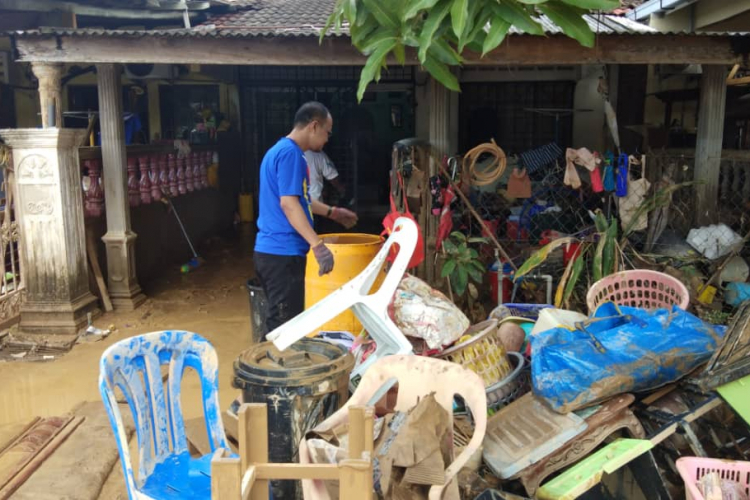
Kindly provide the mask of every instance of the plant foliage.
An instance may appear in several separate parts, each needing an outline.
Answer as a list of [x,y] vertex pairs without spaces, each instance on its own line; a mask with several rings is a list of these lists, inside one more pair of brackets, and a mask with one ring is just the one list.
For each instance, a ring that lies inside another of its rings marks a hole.
[[459,91],[458,80],[450,68],[462,64],[464,49],[485,55],[501,44],[512,27],[527,34],[544,36],[544,30],[538,16],[542,13],[560,27],[563,33],[587,47],[593,47],[596,37],[582,16],[592,10],[610,10],[619,6],[618,0],[338,0],[334,10],[321,34],[321,40],[332,29],[338,31],[347,27],[354,46],[368,58],[360,76],[357,98],[361,101],[368,83],[379,80],[390,55],[402,66],[406,61],[406,47],[416,51],[420,64],[440,83],[451,90]]
[[477,283],[481,283],[483,276],[486,271],[485,266],[479,258],[478,251],[468,245],[472,243],[483,243],[487,241],[483,238],[468,238],[462,233],[455,231],[443,242],[443,246],[446,256],[441,272],[441,278],[449,277],[452,290],[459,296],[463,295],[467,288],[470,279]]

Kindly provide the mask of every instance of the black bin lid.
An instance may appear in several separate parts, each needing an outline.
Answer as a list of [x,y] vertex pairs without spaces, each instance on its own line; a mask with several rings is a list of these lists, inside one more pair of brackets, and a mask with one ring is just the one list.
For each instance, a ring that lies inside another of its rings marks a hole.
[[341,346],[321,340],[305,338],[298,341],[283,351],[279,351],[272,342],[265,342],[255,345],[241,353],[234,364],[235,376],[244,382],[260,385],[274,385],[304,386],[325,378],[330,377],[343,370],[350,372],[354,364],[354,357]]

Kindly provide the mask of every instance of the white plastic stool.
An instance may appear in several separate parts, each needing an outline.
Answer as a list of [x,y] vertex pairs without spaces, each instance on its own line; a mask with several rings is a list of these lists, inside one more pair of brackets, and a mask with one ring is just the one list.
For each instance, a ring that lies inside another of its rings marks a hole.
[[[297,341],[346,310],[350,308],[376,343],[376,350],[359,366],[352,372],[352,377],[362,373],[376,360],[385,356],[397,354],[411,354],[412,346],[388,315],[388,307],[403,276],[416,246],[418,235],[418,229],[415,222],[402,216],[396,220],[393,231],[378,253],[370,263],[360,274],[320,301],[268,334],[267,339],[272,341],[279,350],[284,350]],[[381,287],[372,294],[368,294],[390,251],[394,244],[398,244],[398,254]]]

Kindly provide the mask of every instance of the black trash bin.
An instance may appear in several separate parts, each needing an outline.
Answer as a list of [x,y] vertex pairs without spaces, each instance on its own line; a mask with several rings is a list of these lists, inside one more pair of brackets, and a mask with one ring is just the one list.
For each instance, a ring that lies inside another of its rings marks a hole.
[[265,340],[265,336],[268,332],[266,323],[267,315],[267,303],[265,293],[258,279],[253,278],[247,281],[246,286],[248,292],[250,305],[250,313],[252,332],[252,336],[253,344],[257,344]]
[[[320,340],[304,338],[281,353],[270,341],[255,345],[241,354],[234,363],[234,387],[242,390],[243,400],[248,403],[266,403],[268,410],[268,423],[269,461],[280,463],[298,463],[298,445],[306,433],[335,412],[347,401],[349,377],[354,365],[354,357],[341,346]],[[301,498],[301,486],[298,481],[272,481],[273,500],[295,500]]]

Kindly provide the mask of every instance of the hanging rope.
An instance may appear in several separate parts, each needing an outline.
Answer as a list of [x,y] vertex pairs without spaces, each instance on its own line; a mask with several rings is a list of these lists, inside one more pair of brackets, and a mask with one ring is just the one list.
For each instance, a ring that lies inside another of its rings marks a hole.
[[[463,167],[464,171],[469,173],[472,185],[479,186],[484,186],[492,184],[502,177],[506,169],[507,163],[507,159],[503,150],[492,139],[491,142],[482,144],[472,149],[464,156],[463,163]],[[481,170],[477,169],[477,161],[485,154],[490,154],[493,158],[491,163]]]

